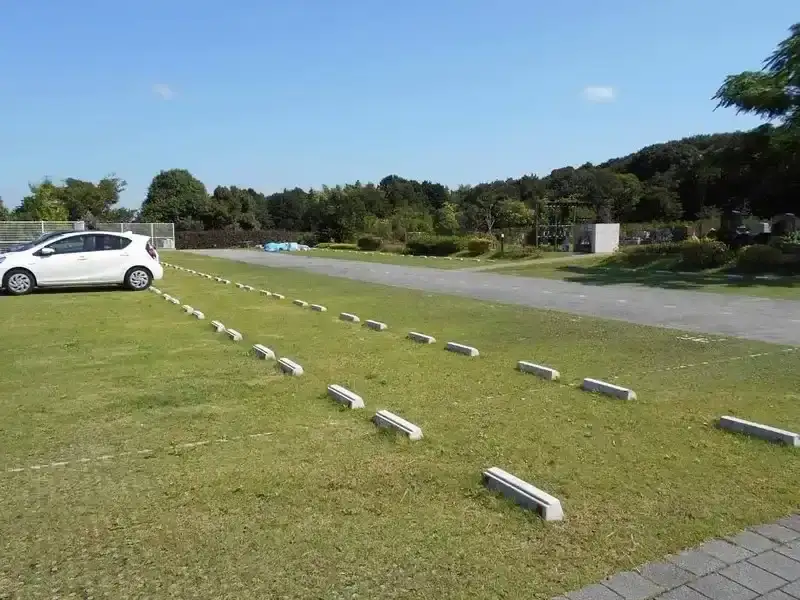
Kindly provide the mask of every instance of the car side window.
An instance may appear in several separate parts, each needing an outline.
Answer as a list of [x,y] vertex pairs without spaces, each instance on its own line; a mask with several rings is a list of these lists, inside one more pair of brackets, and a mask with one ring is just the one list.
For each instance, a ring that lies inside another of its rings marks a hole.
[[73,236],[59,240],[48,245],[46,247],[54,250],[55,254],[64,254],[85,252],[84,251],[87,236],[81,235],[79,236]]
[[98,237],[97,244],[94,250],[121,250],[128,246],[133,241],[129,238],[114,235],[103,235]]

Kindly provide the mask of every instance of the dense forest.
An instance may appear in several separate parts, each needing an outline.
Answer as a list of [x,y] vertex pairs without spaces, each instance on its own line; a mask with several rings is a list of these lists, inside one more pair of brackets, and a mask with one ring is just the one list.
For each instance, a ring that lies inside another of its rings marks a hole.
[[529,175],[451,189],[441,184],[388,175],[377,183],[359,182],[307,190],[297,188],[267,195],[248,187],[219,186],[209,193],[202,182],[185,169],[163,170],[154,177],[139,212],[116,207],[126,182],[112,175],[94,183],[70,178],[59,184],[46,180],[30,186],[30,194],[11,212],[0,203],[0,219],[174,222],[179,230],[274,230],[315,232],[319,239],[343,241],[365,232],[388,238],[400,238],[408,232],[455,234],[528,227],[534,223],[588,221],[633,223],[690,221],[733,211],[764,218],[785,212],[798,212],[800,192],[800,24],[796,24],[765,62],[763,70],[727,76],[714,97],[719,106],[761,116],[769,123],[750,131],[695,136],[648,146],[624,157],[610,159],[602,164],[560,168],[543,177]]

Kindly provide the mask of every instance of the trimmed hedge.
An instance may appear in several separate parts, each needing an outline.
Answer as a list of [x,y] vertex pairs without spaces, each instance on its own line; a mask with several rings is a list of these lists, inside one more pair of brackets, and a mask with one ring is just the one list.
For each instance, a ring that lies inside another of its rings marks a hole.
[[536,259],[544,256],[545,252],[542,248],[533,246],[515,246],[506,249],[502,253],[499,249],[489,255],[489,258],[498,259],[516,260],[517,259]]
[[344,243],[338,243],[332,242],[330,243],[321,243],[316,246],[316,248],[321,249],[337,250],[358,251],[359,249],[356,244]]
[[373,235],[365,235],[357,240],[357,245],[358,249],[365,251],[377,251],[382,247],[383,241],[381,238]]
[[721,242],[707,239],[701,240],[688,240],[680,242],[670,242],[626,247],[618,255],[618,262],[631,267],[642,267],[663,259],[673,259],[681,268],[691,270],[699,270],[722,267],[734,258],[734,254],[727,245]]
[[473,255],[482,255],[487,253],[493,246],[493,240],[485,238],[473,238],[468,240],[467,247],[468,252]]
[[733,259],[734,255],[730,248],[722,242],[709,240],[692,240],[680,243],[681,248],[680,255],[680,267],[693,270],[701,270],[722,267],[728,263]]
[[466,239],[452,236],[434,236],[430,235],[416,238],[408,242],[406,246],[408,254],[414,255],[437,256],[448,256],[464,250],[466,245]]
[[208,230],[204,231],[176,231],[176,248],[181,249],[196,249],[229,248],[260,245],[270,241],[277,242],[296,242],[306,235],[301,232],[293,232],[282,230]]
[[739,252],[736,259],[736,266],[737,270],[748,273],[762,273],[780,270],[784,263],[784,256],[779,248],[766,245],[753,245],[742,248]]

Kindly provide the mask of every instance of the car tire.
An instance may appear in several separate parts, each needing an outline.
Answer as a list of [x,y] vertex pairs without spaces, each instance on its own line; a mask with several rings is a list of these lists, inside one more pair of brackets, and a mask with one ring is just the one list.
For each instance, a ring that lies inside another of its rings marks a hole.
[[9,295],[20,296],[31,293],[36,288],[36,281],[34,275],[29,271],[25,269],[13,269],[5,274],[3,281],[3,287]]
[[142,291],[146,290],[151,286],[152,280],[152,275],[150,271],[144,267],[133,267],[127,271],[123,284],[126,288],[133,291]]

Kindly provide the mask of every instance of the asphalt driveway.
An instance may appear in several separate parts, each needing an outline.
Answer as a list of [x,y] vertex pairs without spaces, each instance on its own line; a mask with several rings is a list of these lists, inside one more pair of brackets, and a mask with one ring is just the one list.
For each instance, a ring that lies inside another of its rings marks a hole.
[[472,271],[448,270],[299,256],[283,253],[270,253],[247,250],[198,250],[190,252],[262,266],[303,270],[319,274],[399,287],[552,310],[696,332],[729,336],[775,343],[800,346],[800,302],[679,290],[668,290],[627,285],[597,286],[580,283]]

